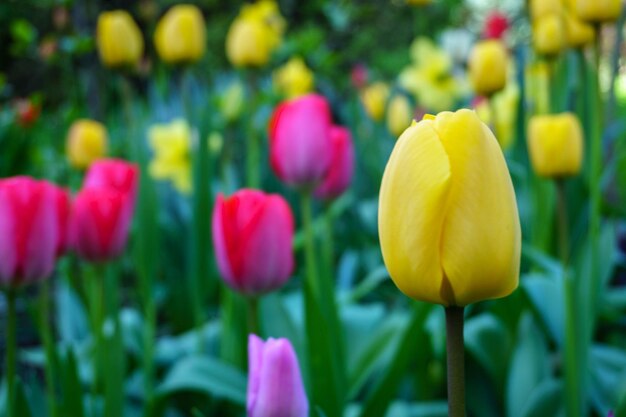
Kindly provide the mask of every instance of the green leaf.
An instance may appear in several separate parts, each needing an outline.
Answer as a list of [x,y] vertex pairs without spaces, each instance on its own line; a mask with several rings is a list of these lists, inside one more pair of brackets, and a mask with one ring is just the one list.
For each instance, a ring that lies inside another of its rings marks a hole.
[[552,275],[528,274],[521,279],[522,286],[542,321],[548,330],[551,336],[558,346],[563,346],[565,318],[564,317],[564,295],[563,286],[559,279]]
[[465,345],[468,350],[489,374],[496,385],[502,387],[505,383],[506,372],[512,347],[510,334],[501,322],[494,316],[490,314],[483,314],[472,318],[467,321],[465,325]]
[[57,289],[55,293],[56,317],[56,325],[59,333],[60,341],[74,345],[84,341],[90,333],[86,310],[81,300],[74,290],[68,284],[67,280],[57,280]]
[[589,362],[590,377],[589,392],[594,405],[599,414],[603,416],[607,415],[608,411],[615,408],[626,391],[626,383],[624,377],[626,374],[626,352],[622,349],[605,345],[597,345],[592,346]]
[[553,417],[562,415],[563,411],[562,407],[563,385],[560,380],[552,379],[547,379],[542,382],[533,390],[528,398],[521,414],[524,417]]
[[62,363],[61,373],[62,381],[62,405],[63,415],[75,417],[84,417],[84,411],[83,392],[79,377],[78,368],[73,350],[69,348]]

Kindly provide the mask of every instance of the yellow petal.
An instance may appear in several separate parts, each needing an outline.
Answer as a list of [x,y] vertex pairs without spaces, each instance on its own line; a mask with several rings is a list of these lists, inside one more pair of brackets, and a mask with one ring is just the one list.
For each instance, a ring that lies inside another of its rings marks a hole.
[[528,141],[529,152],[533,168],[538,175],[549,177],[563,177],[577,174],[581,169],[583,150],[583,136],[581,124],[575,115],[567,113],[556,115],[545,115],[535,116],[529,120]]
[[406,129],[397,142],[388,162],[383,176],[379,199],[379,213],[378,218],[381,248],[384,260],[390,275],[399,289],[411,298],[434,303],[448,304],[441,291],[443,277],[440,256],[440,238],[443,227],[446,198],[450,185],[450,165],[443,147],[434,129],[432,120],[423,120]]

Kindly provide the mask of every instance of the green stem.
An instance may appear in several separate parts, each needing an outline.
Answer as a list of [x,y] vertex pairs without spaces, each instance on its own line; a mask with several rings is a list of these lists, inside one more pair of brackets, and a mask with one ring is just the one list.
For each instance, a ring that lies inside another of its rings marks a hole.
[[316,258],[313,225],[312,202],[311,193],[308,191],[303,191],[301,195],[301,212],[304,231],[304,246],[306,262],[306,279],[311,288],[316,299],[320,297],[320,292]]
[[103,345],[103,337],[102,330],[104,317],[103,308],[104,303],[103,286],[103,277],[98,274],[93,274],[87,278],[89,287],[89,307],[91,316],[93,337],[93,351],[92,349],[93,359],[92,404],[93,416],[97,416],[96,405],[96,397],[100,387],[102,366],[102,353],[101,348]]
[[569,255],[569,234],[568,219],[567,200],[564,179],[558,177],[555,181],[557,200],[557,217],[558,225],[559,247],[559,253],[563,268],[566,269]]
[[328,277],[332,280],[334,276],[334,247],[333,224],[333,217],[329,206],[327,206],[324,217],[324,241],[323,250],[324,260],[326,268],[326,273]]
[[451,306],[445,308],[446,318],[447,377],[449,417],[465,417],[465,373],[463,328],[464,324],[463,307]]
[[260,332],[258,315],[258,298],[255,296],[247,297],[247,310],[248,330],[248,334],[254,334],[260,336]]
[[17,415],[15,404],[16,404],[15,384],[17,363],[16,358],[17,345],[16,336],[16,289],[10,288],[6,291],[7,311],[7,323],[6,346],[6,370],[7,392],[7,417],[16,417]]
[[49,314],[51,313],[50,304],[50,289],[49,280],[43,280],[40,295],[40,314],[41,312],[40,323],[41,333],[46,357],[45,370],[46,388],[46,392],[48,411],[50,417],[57,417],[55,392],[56,366],[56,357],[54,347],[54,339],[52,333],[52,327],[49,321]]
[[248,188],[259,188],[260,184],[259,172],[260,148],[259,138],[256,132],[254,124],[254,119],[257,106],[258,84],[253,70],[248,72],[248,88],[250,96],[249,101],[248,129],[246,135],[246,184]]

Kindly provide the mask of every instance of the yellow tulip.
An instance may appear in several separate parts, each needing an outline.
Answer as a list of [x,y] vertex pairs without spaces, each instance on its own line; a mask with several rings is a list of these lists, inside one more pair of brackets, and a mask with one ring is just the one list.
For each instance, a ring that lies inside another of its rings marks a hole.
[[538,60],[526,66],[525,71],[525,95],[532,106],[532,112],[539,114],[543,114],[547,112],[549,107],[549,74],[550,70],[548,64],[545,60]]
[[580,19],[587,22],[601,23],[602,22],[611,22],[617,20],[620,16],[622,5],[622,0],[572,0],[573,4],[573,10]]
[[104,125],[94,120],[81,119],[74,122],[70,128],[66,143],[66,152],[68,160],[71,166],[80,169],[88,168],[93,161],[106,155],[107,149],[107,131]]
[[402,94],[396,94],[390,101],[387,111],[387,127],[391,134],[395,136],[399,136],[411,123],[413,116],[413,112],[408,98]]
[[565,41],[565,31],[563,19],[560,15],[550,14],[537,19],[533,23],[533,45],[536,51],[540,54],[549,56],[558,54],[563,49]]
[[151,127],[148,133],[149,143],[154,152],[154,157],[149,166],[149,174],[154,178],[160,180],[169,180],[179,192],[186,194],[190,193],[192,189],[191,172],[191,137],[192,133],[188,123],[184,120],[178,119],[168,124],[158,124]]
[[280,44],[286,27],[286,23],[280,12],[277,2],[273,0],[259,0],[257,2],[243,5],[239,15],[240,17],[254,19],[264,22],[273,34],[271,46],[274,48]]
[[505,87],[507,78],[508,58],[508,54],[504,45],[500,40],[492,39],[477,42],[474,46],[469,59],[469,78],[474,89],[477,94],[485,96],[489,96]]
[[134,20],[126,11],[120,10],[103,12],[99,15],[97,23],[96,36],[97,43],[100,59],[105,66],[113,67],[128,65],[136,65],[142,57],[144,49],[144,41],[140,30]]
[[568,45],[573,48],[580,48],[592,42],[596,36],[592,26],[580,20],[569,12],[566,16],[566,32]]
[[311,91],[314,86],[314,74],[306,65],[302,59],[298,57],[292,57],[286,64],[276,70],[273,76],[273,82],[276,90],[280,91],[288,97],[286,98],[294,98],[298,96],[303,95]]
[[373,120],[378,121],[382,120],[385,110],[386,102],[389,95],[389,88],[387,84],[383,82],[376,82],[364,88],[361,94],[361,100],[366,112]]
[[506,296],[518,286],[521,240],[520,224],[514,190],[505,160],[497,141],[489,129],[473,111],[464,109],[456,112],[443,112],[412,124],[398,139],[385,169],[380,190],[378,223],[381,248],[385,264],[393,281],[402,292],[413,299],[441,304],[462,306],[478,301]]
[[531,18],[533,21],[544,16],[552,14],[560,14],[563,9],[562,0],[530,0],[529,4],[530,14]]
[[533,168],[538,175],[548,177],[561,177],[579,174],[581,166],[583,153],[583,134],[581,125],[577,117],[571,113],[563,113],[556,115],[541,115],[532,117],[529,122],[528,139],[528,146]]
[[205,32],[206,34],[205,22],[201,12],[195,5],[176,5],[169,9],[160,20],[157,25],[154,36],[155,47],[161,59],[166,62],[171,63],[185,63],[198,61],[204,55],[206,39]]

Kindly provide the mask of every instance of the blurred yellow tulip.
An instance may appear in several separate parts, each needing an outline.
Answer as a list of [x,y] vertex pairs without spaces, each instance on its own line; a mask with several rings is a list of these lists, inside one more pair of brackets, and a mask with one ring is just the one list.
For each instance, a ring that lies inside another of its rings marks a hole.
[[134,20],[126,11],[120,10],[106,12],[102,12],[98,17],[96,33],[96,38],[100,59],[103,64],[110,67],[115,67],[127,65],[131,66],[137,64],[140,60],[143,54],[144,48],[144,41],[140,30]]
[[551,14],[549,15],[543,16],[533,21],[533,45],[536,51],[540,54],[549,56],[558,54],[564,47],[566,39],[565,36],[565,29],[562,15]]
[[298,57],[292,57],[288,62],[274,72],[273,77],[273,81],[275,89],[283,93],[288,98],[294,98],[298,96],[303,95],[311,91],[314,86],[314,74],[306,65],[302,59]]
[[573,10],[578,17],[582,20],[588,22],[600,23],[601,22],[611,22],[617,20],[619,17],[623,6],[621,0],[571,0],[573,3]]
[[568,46],[575,48],[579,48],[589,44],[595,39],[595,33],[593,27],[589,24],[582,21],[570,13],[566,14],[566,33]]
[[387,127],[389,131],[393,136],[398,137],[410,125],[413,118],[413,111],[409,100],[404,94],[396,94],[390,101],[387,111]]
[[74,122],[71,126],[67,137],[66,146],[66,152],[68,160],[71,166],[80,169],[85,169],[89,167],[94,160],[104,157],[106,155],[108,142],[107,131],[104,125],[94,120],[81,119]]
[[229,85],[223,93],[220,99],[220,107],[223,115],[226,121],[232,122],[238,118],[243,108],[245,96],[245,92],[243,84],[238,79]]
[[514,189],[501,149],[492,133],[473,111],[464,109],[456,112],[443,112],[412,124],[398,139],[385,169],[380,190],[378,223],[381,248],[385,264],[393,281],[403,293],[414,299],[451,306],[463,306],[478,301],[506,296],[518,287],[521,245],[520,224]]
[[529,122],[528,137],[528,146],[533,168],[538,175],[548,177],[564,177],[578,174],[581,168],[583,153],[583,134],[581,125],[577,117],[571,113],[563,113],[556,115],[540,115],[532,117]]
[[526,66],[525,71],[525,94],[528,99],[529,104],[532,106],[531,111],[537,114],[542,114],[547,113],[549,106],[549,68],[547,62],[544,60],[539,60]]
[[383,82],[377,82],[365,87],[361,93],[361,100],[364,108],[369,117],[376,121],[380,121],[384,116],[386,103],[390,92],[388,85]]
[[158,124],[151,127],[148,133],[149,143],[154,153],[154,157],[149,166],[149,174],[154,178],[158,180],[169,180],[179,192],[186,194],[190,193],[192,189],[191,172],[191,128],[185,120],[178,119],[166,124]]
[[533,21],[544,16],[552,14],[560,14],[563,9],[562,0],[530,0],[529,2],[530,16]]
[[489,96],[504,88],[507,80],[508,54],[504,45],[500,40],[492,39],[479,41],[475,44],[469,59],[469,77],[474,90],[478,95]]
[[154,36],[154,41],[156,49],[161,59],[166,62],[175,64],[182,63],[188,63],[197,61],[204,56],[206,40],[206,31],[205,22],[201,12],[196,6],[183,4],[171,7],[159,21],[156,28]]

